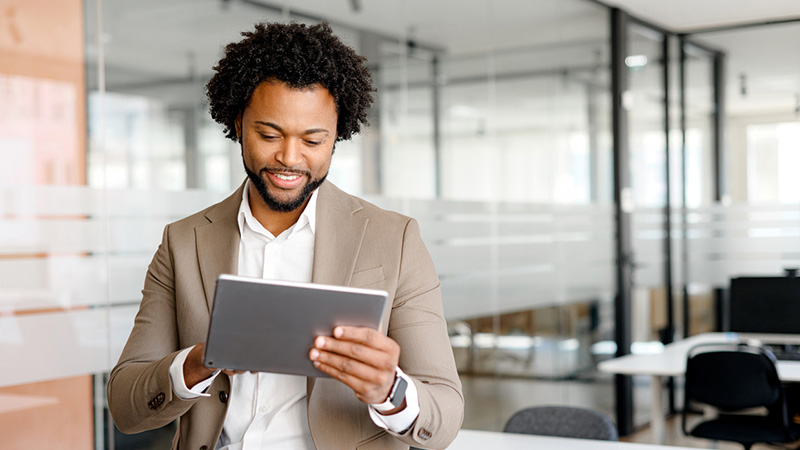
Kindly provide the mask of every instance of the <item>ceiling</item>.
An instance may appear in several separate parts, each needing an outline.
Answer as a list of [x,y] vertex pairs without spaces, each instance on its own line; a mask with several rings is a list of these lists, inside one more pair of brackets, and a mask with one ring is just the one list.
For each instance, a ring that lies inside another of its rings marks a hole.
[[700,29],[714,28],[724,26],[790,19],[800,19],[800,0],[647,0],[603,0],[603,3],[621,8],[631,14],[675,32],[689,32]]
[[[147,86],[148,93],[168,101],[171,97],[202,98],[203,82],[222,53],[223,44],[239,39],[239,32],[251,28],[253,23],[306,16],[330,21],[338,35],[357,47],[364,34],[358,30],[399,42],[409,39],[424,47],[441,49],[446,56],[444,70],[461,75],[479,72],[536,70],[540,67],[589,66],[607,62],[608,10],[595,1],[561,0],[312,0],[139,0],[99,0],[87,2],[87,18],[97,17],[91,7],[102,4],[103,30],[100,40],[104,51],[106,78],[109,88]],[[696,35],[697,41],[724,51],[728,56],[729,111],[754,111],[780,104],[782,109],[794,111],[796,94],[800,91],[800,22],[789,24]],[[800,18],[800,0],[603,0],[608,4],[618,6],[636,16],[673,31],[687,31],[761,21]],[[87,20],[87,57],[91,63],[98,61],[97,22]],[[744,73],[749,95],[741,95],[740,77]],[[469,55],[481,55],[468,65]]]
[[370,29],[397,36],[411,35],[449,49],[480,45],[480,41],[501,45],[512,37],[517,40],[525,35],[524,31],[552,24],[553,20],[587,13],[591,8],[590,3],[597,3],[618,7],[637,17],[674,32],[690,32],[696,30],[777,20],[800,19],[800,0],[603,0],[586,2],[513,0],[494,1],[490,0],[297,0],[288,1],[274,0],[253,0],[258,3],[288,7],[292,10],[363,29]]

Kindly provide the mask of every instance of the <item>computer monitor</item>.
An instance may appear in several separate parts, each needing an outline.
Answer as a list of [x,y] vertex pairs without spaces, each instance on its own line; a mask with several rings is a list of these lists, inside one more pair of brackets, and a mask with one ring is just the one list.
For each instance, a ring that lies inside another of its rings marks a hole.
[[761,333],[800,334],[800,277],[740,277],[731,279],[730,296],[730,331],[738,332]]

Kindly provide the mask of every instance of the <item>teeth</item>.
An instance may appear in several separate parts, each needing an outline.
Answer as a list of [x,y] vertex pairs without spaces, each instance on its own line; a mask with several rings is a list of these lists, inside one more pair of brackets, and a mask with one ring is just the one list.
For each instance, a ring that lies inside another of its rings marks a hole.
[[298,176],[300,175],[287,175],[277,174],[276,172],[275,176],[282,180],[288,181],[292,181],[300,177]]

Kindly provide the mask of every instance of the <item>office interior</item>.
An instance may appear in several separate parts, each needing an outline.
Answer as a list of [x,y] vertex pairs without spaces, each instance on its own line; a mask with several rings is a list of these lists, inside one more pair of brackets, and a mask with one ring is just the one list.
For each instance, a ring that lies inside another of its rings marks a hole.
[[[147,265],[167,224],[224,198],[245,180],[238,148],[209,117],[203,89],[224,46],[259,21],[330,22],[336,34],[367,58],[378,90],[368,129],[351,141],[337,144],[329,179],[346,191],[417,219],[440,276],[449,335],[465,389],[465,429],[499,431],[514,411],[535,404],[575,405],[605,412],[615,420],[623,438],[646,428],[650,421],[649,377],[618,377],[597,371],[597,364],[618,355],[656,353],[673,340],[730,327],[730,279],[745,276],[782,277],[800,265],[800,31],[800,6],[790,0],[671,2],[669,7],[634,1],[550,0],[504,1],[280,0],[0,0],[0,285],[0,434],[4,448],[164,448],[171,440],[171,428],[125,437],[113,428],[105,402],[105,383],[132,326]],[[681,410],[680,378],[662,386],[666,415]],[[698,439],[687,445],[709,446]]]

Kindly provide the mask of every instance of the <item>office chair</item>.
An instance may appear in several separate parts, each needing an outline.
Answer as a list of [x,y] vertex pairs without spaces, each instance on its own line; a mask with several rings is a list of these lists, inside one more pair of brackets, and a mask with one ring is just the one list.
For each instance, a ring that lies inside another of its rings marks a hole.
[[[688,353],[686,372],[684,409],[682,416],[682,427],[684,434],[707,439],[739,442],[747,450],[755,443],[769,443],[790,442],[800,438],[800,426],[789,421],[784,391],[776,370],[774,356],[762,347],[732,344],[705,344],[694,347]],[[698,403],[713,407],[719,413],[716,418],[705,420],[687,431],[687,413],[692,405]],[[760,407],[762,413],[747,410]]]
[[514,413],[505,425],[504,432],[525,434],[616,441],[618,440],[618,431],[612,420],[602,413],[592,410],[581,408],[561,406],[540,406],[527,408]]

